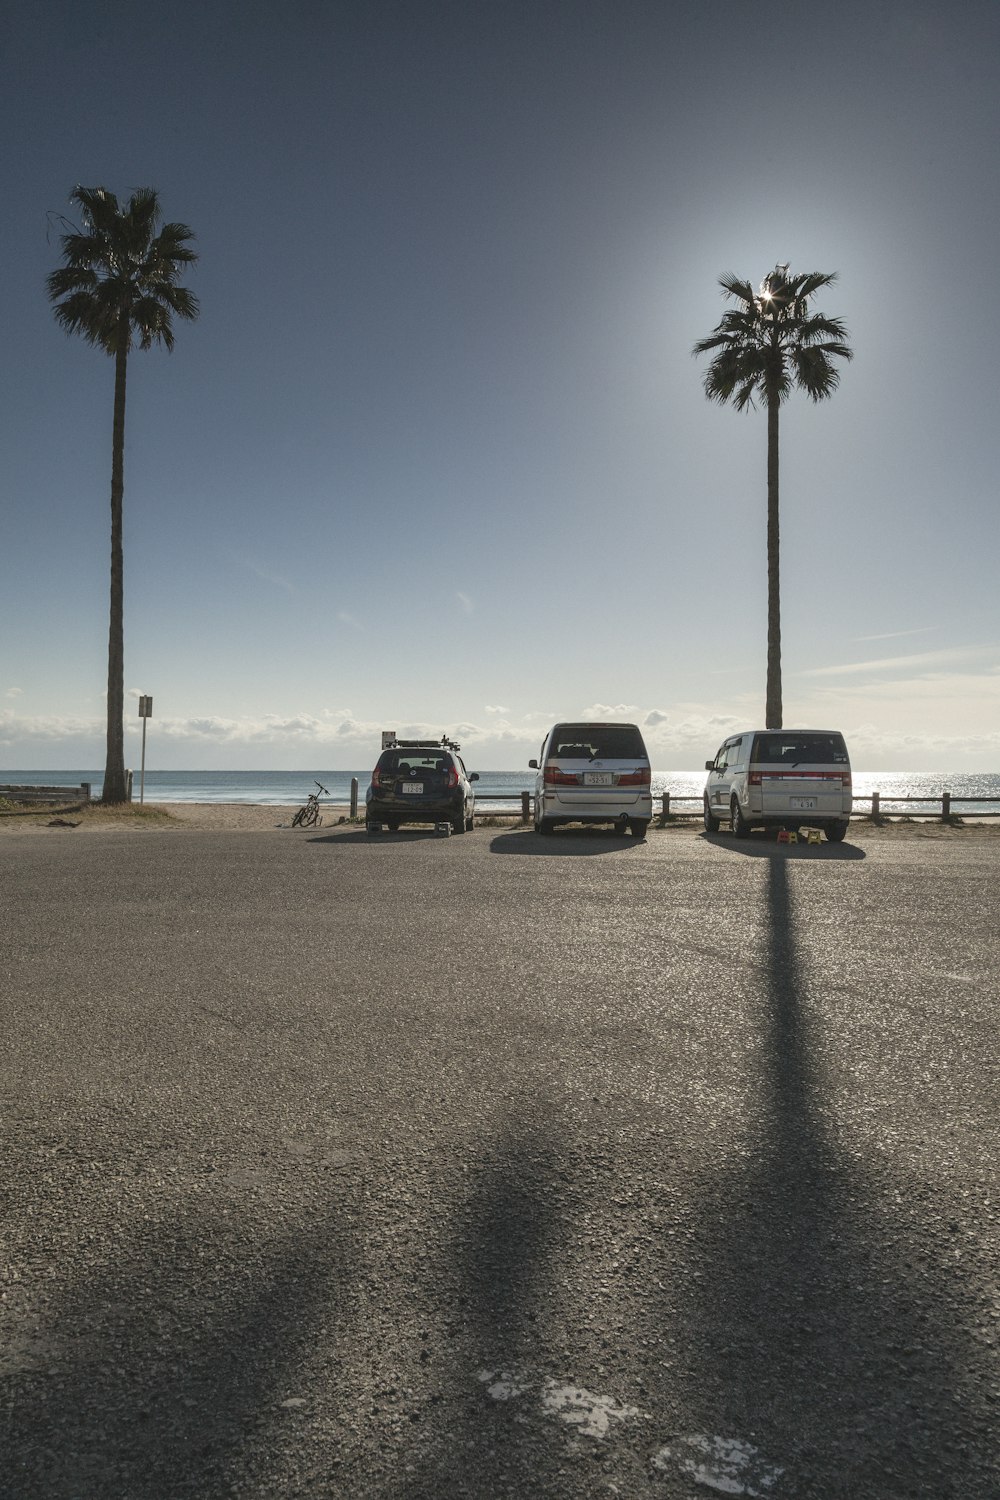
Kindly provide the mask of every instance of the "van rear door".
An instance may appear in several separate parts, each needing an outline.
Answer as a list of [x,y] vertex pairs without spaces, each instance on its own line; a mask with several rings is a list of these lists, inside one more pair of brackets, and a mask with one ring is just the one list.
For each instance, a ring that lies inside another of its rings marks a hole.
[[761,815],[770,819],[829,820],[849,817],[852,805],[851,772],[847,749],[842,734],[824,731],[769,731],[756,736],[749,771],[750,785],[759,791]]

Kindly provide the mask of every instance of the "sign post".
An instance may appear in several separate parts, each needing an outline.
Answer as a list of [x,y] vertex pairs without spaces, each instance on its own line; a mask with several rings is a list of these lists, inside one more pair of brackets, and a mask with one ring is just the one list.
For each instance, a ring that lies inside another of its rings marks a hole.
[[142,743],[140,789],[140,806],[144,801],[144,776],[147,722],[148,718],[152,716],[152,696],[141,696],[139,700],[139,715],[142,720]]

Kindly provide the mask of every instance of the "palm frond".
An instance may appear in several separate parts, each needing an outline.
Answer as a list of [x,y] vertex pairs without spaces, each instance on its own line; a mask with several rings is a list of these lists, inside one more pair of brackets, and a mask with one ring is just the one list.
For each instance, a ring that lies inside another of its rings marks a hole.
[[726,310],[712,334],[694,344],[693,354],[713,356],[703,381],[707,398],[722,403],[732,403],[740,411],[760,400],[783,402],[797,386],[817,401],[835,390],[840,377],[833,361],[852,358],[843,321],[810,311],[810,299],[816,292],[836,282],[836,273],[790,273],[786,265],[779,265],[762,281],[760,294],[731,272],[718,279],[725,293],[740,305]]
[[88,232],[76,230],[61,237],[64,265],[47,277],[47,287],[57,320],[67,331],[78,332],[111,355],[117,353],[123,340],[135,338],[143,349],[157,342],[173,348],[172,314],[194,320],[200,308],[195,295],[178,284],[182,270],[198,258],[188,242],[194,238],[188,226],[172,221],[155,234],[161,218],[159,196],[154,188],[137,188],[123,208],[106,188],[77,186],[70,195]]
[[726,273],[718,278],[719,284],[723,289],[724,295],[746,303],[752,305],[755,299],[755,294],[751,285],[747,282],[741,280],[733,273]]
[[815,402],[828,397],[839,387],[840,373],[828,357],[821,349],[813,347],[795,349],[792,354],[792,360],[795,370],[797,383]]

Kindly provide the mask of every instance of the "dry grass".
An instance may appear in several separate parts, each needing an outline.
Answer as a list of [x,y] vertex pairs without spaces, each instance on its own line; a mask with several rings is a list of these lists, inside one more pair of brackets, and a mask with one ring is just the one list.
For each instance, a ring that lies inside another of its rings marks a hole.
[[44,826],[54,819],[61,819],[84,827],[122,826],[143,827],[173,825],[177,820],[161,807],[146,807],[135,804],[105,805],[99,802],[83,803],[78,802],[56,803],[11,803],[6,801],[0,808],[0,819],[14,821],[31,826]]

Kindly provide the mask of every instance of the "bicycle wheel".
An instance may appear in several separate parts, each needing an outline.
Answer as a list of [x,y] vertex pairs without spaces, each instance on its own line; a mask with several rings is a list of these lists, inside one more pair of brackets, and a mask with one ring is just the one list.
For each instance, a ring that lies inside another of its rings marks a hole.
[[303,818],[303,826],[313,826],[317,824],[319,819],[319,809],[318,805],[313,805],[305,810],[305,814]]
[[304,807],[298,810],[294,816],[292,822],[292,827],[298,827],[303,823],[307,809]]

